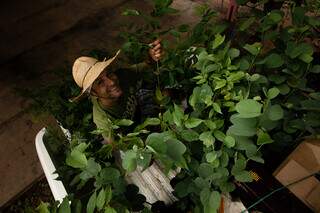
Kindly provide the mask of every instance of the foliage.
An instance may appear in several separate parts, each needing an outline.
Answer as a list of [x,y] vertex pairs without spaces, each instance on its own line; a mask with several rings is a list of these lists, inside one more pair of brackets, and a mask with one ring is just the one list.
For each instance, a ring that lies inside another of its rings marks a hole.
[[[295,6],[289,7],[293,17],[293,24],[286,26],[280,24],[284,18],[282,10],[273,10],[265,14],[253,16],[239,22],[231,32],[228,23],[217,23],[215,18],[216,13],[206,7],[201,7],[201,21],[193,26],[182,25],[174,29],[163,30],[157,17],[177,12],[170,7],[171,1],[154,1],[155,9],[148,15],[136,10],[126,10],[122,15],[142,17],[146,22],[145,26],[130,26],[134,30],[121,34],[128,40],[122,48],[133,63],[142,58],[149,47],[143,41],[165,33],[171,35],[174,44],[165,47],[166,55],[154,72],[159,76],[156,93],[156,97],[162,107],[158,117],[148,118],[142,123],[126,120],[118,120],[114,123],[115,139],[114,144],[97,146],[92,142],[80,141],[79,137],[73,140],[66,158],[66,165],[76,173],[71,183],[78,190],[89,184],[91,190],[87,199],[86,211],[125,212],[129,210],[142,210],[145,199],[139,194],[139,202],[131,203],[123,179],[124,172],[133,172],[139,165],[145,170],[153,160],[158,160],[165,167],[164,172],[180,167],[181,171],[175,179],[174,194],[180,199],[179,210],[185,212],[190,209],[195,212],[216,212],[220,204],[221,194],[235,190],[235,182],[248,182],[252,181],[247,165],[252,161],[264,163],[262,152],[266,146],[289,146],[293,147],[305,137],[319,137],[319,117],[318,112],[320,108],[319,87],[312,79],[318,79],[320,65],[313,46],[310,41],[317,36],[316,29],[320,24],[318,17],[306,16],[307,8]],[[123,150],[122,169],[114,163],[110,157],[112,150]],[[166,97],[164,90],[170,88],[171,97]],[[136,196],[137,192],[133,185],[129,187]],[[100,134],[102,130],[95,130],[93,134]]]

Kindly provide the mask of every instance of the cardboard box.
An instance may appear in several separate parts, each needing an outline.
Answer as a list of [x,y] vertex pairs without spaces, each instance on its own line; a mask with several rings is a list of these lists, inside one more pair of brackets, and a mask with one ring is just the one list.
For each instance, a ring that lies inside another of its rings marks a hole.
[[[303,178],[316,172],[320,172],[320,140],[307,140],[300,144],[287,158],[275,171],[273,174],[276,179],[284,185],[287,185]],[[315,212],[320,213],[320,182],[314,175],[300,182],[295,184],[288,187],[290,191]]]

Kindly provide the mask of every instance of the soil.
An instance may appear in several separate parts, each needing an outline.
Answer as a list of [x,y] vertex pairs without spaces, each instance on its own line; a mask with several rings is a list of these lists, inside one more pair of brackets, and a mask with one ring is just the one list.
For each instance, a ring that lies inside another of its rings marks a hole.
[[14,200],[9,204],[3,208],[0,209],[0,213],[29,213],[33,212],[40,203],[41,201],[46,202],[54,202],[54,198],[53,197],[49,186],[45,177],[43,177],[43,178],[36,182],[26,191]]

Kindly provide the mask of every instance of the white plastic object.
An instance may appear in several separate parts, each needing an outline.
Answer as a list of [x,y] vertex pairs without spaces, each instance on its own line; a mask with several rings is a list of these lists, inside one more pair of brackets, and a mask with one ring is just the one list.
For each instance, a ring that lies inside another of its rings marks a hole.
[[59,174],[53,173],[57,170],[56,169],[45,146],[43,141],[43,137],[45,133],[46,129],[42,128],[37,134],[35,140],[35,144],[38,156],[39,159],[43,170],[54,198],[57,201],[62,202],[64,197],[68,195],[64,186],[62,182],[58,180],[56,180]]

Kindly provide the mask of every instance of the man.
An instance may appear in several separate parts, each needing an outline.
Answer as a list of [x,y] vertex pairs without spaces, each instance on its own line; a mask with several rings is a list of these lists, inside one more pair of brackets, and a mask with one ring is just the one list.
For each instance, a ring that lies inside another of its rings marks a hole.
[[[105,61],[99,61],[96,59],[89,57],[79,57],[74,63],[72,70],[74,79],[77,84],[82,90],[81,94],[70,100],[72,101],[76,101],[86,94],[90,94],[93,105],[93,120],[97,127],[106,131],[102,134],[105,143],[113,143],[113,134],[112,123],[114,119],[124,119],[122,118],[139,120],[138,116],[143,116],[142,112],[146,113],[146,110],[140,110],[140,115],[137,115],[138,108],[140,102],[140,107],[144,107],[150,110],[155,109],[152,105],[152,95],[150,94],[150,90],[141,90],[142,78],[142,74],[149,64],[145,62],[126,68],[115,69],[112,65],[114,61],[120,53],[120,49],[113,58]],[[157,40],[150,44],[151,47],[149,51],[150,60],[156,62],[160,60],[162,55],[160,40]]]

